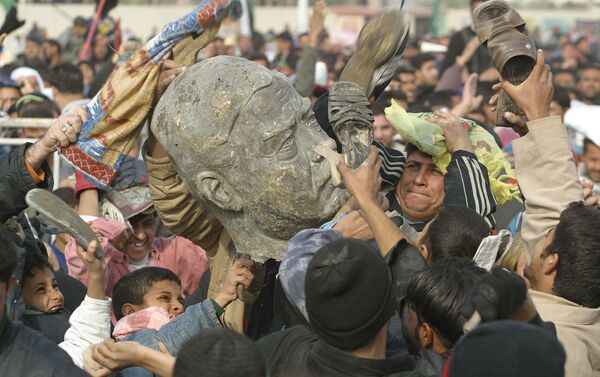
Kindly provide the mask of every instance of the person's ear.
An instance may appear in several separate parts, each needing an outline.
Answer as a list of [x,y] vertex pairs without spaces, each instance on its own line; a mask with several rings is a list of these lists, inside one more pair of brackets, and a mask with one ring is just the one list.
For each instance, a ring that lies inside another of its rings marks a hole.
[[123,305],[121,309],[122,313],[123,316],[127,316],[136,312],[136,306],[132,304],[128,303],[127,303]]
[[430,253],[427,247],[423,242],[419,247],[419,250],[421,254],[425,260],[428,265],[431,264],[430,261],[431,254]]
[[432,349],[434,342],[433,334],[433,330],[429,324],[425,322],[423,322],[423,323],[419,325],[419,335],[421,344],[424,349]]
[[542,268],[544,274],[549,275],[555,273],[559,262],[559,254],[555,253],[549,253],[544,259]]
[[217,207],[223,210],[237,212],[242,211],[243,207],[242,201],[236,190],[219,174],[212,172],[200,172],[197,177],[197,185],[203,197]]

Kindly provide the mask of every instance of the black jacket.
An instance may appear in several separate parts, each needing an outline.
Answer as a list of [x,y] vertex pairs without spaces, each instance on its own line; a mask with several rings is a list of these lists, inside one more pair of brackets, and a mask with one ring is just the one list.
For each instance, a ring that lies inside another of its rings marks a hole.
[[305,326],[300,325],[266,336],[256,343],[263,354],[272,377],[320,377],[324,376],[331,377],[366,377],[385,376],[395,373],[414,370],[414,359],[407,353],[401,353],[394,357],[382,360],[374,360],[357,358],[332,347],[322,340],[309,328]]
[[87,376],[87,373],[75,366],[69,356],[55,344],[45,337],[28,328],[19,322],[11,322],[4,313],[0,325],[0,376],[22,377],[56,377],[63,376],[68,377]]
[[9,218],[18,214],[26,208],[25,196],[28,191],[35,188],[51,189],[53,185],[52,173],[47,163],[44,162],[43,167],[45,174],[45,180],[38,184],[35,183],[27,170],[24,156],[25,150],[30,143],[22,145],[8,153],[0,156],[0,223],[4,223]]
[[[440,78],[444,71],[455,63],[456,57],[460,56],[468,42],[476,35],[473,29],[469,26],[468,26],[452,35],[449,43],[448,50],[440,70]],[[470,73],[481,73],[493,66],[491,58],[489,53],[487,47],[480,45],[467,65]]]

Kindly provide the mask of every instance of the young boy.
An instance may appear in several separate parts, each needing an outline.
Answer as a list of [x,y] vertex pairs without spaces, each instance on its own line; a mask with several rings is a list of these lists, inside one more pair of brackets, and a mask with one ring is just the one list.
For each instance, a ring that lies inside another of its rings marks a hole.
[[89,272],[89,283],[86,297],[79,307],[70,315],[64,308],[64,300],[59,288],[50,264],[44,255],[33,252],[26,253],[24,266],[23,277],[20,283],[26,310],[22,320],[25,325],[39,331],[69,354],[77,366],[83,368],[83,352],[91,345],[101,342],[110,336],[110,308],[111,300],[104,296],[104,263],[94,258],[94,253],[96,249],[96,241],[92,241],[88,252],[79,247],[77,253]]
[[[120,341],[133,341],[158,351],[163,351],[175,356],[185,342],[205,329],[223,327],[219,319],[228,304],[237,298],[237,289],[239,284],[248,287],[254,278],[250,270],[252,261],[237,258],[230,267],[223,284],[214,299],[207,299],[186,309],[183,305],[180,279],[172,271],[158,267],[145,267],[129,273],[119,280],[113,289],[113,311],[118,321],[112,335]],[[120,372],[122,376],[153,376],[150,371],[137,367],[131,367]],[[92,371],[91,365],[85,365]]]
[[26,309],[21,321],[27,326],[35,330],[39,331],[44,335],[57,344],[63,341],[65,333],[69,327],[68,318],[70,314],[64,308],[64,298],[59,288],[51,266],[46,256],[39,253],[30,251],[25,254],[25,260],[22,280],[20,284]]

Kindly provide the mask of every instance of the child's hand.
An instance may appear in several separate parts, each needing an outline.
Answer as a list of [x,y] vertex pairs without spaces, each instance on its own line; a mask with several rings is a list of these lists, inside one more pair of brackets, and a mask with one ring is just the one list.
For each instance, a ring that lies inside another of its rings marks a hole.
[[100,260],[95,257],[95,252],[97,248],[98,241],[94,240],[95,241],[91,241],[87,250],[84,249],[81,245],[77,244],[76,250],[79,257],[85,265],[87,271],[89,275],[103,276],[105,268],[105,264],[104,260]]
[[238,298],[237,288],[239,284],[243,285],[246,289],[250,286],[254,278],[254,276],[250,270],[253,263],[250,259],[235,259],[232,265],[227,272],[225,279],[221,286],[219,287],[219,291],[214,299],[217,304],[223,308],[224,308],[231,302]]

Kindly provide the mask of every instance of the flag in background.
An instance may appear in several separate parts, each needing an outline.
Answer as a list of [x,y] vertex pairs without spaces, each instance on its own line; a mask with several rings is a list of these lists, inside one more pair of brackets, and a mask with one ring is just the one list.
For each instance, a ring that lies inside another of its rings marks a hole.
[[444,18],[442,14],[441,7],[442,0],[434,0],[434,3],[432,7],[432,13],[430,21],[429,32],[430,37],[437,38],[440,34],[444,28]]

